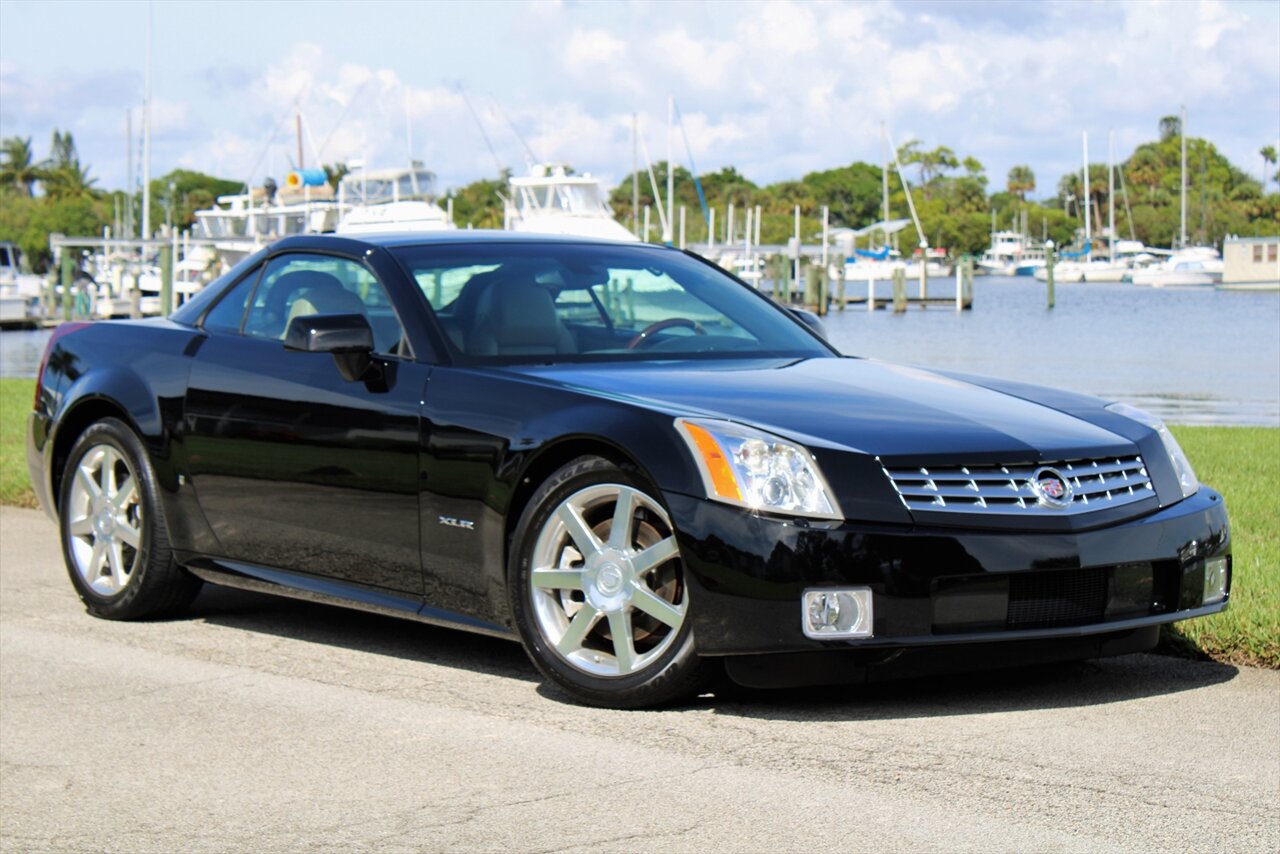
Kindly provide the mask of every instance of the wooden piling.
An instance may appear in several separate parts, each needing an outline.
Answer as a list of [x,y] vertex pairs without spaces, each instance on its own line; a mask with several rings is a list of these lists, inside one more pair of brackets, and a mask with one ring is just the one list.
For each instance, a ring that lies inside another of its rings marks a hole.
[[894,314],[906,313],[908,303],[907,296],[906,276],[904,267],[898,267],[893,272],[893,298]]
[[172,245],[166,244],[160,248],[159,256],[161,280],[160,303],[160,315],[165,318],[172,312],[174,260],[174,254]]
[[1052,241],[1046,242],[1046,272],[1048,309],[1052,309],[1055,305],[1055,275],[1056,253],[1054,245]]
[[132,284],[129,290],[130,296],[130,317],[134,319],[141,318],[142,314],[141,307],[141,293],[139,285],[140,273],[135,273],[132,277]]
[[843,263],[838,263],[834,268],[836,282],[837,306],[837,310],[841,312],[845,310],[847,306],[846,289],[846,280],[845,271]]
[[60,249],[60,282],[62,290],[61,297],[63,320],[69,322],[72,318],[73,306],[74,260],[71,247],[63,245]]

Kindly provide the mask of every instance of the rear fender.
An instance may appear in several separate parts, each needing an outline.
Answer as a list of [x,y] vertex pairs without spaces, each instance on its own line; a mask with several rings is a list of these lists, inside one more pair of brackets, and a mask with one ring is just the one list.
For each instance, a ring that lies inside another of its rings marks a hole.
[[[104,417],[116,417],[128,425],[141,439],[155,474],[171,544],[177,551],[216,552],[216,539],[207,525],[186,474],[189,468],[183,441],[183,407],[191,360],[185,353],[151,353],[140,363],[112,364],[96,367],[76,377],[60,396],[52,422],[46,459],[51,501],[56,505],[68,456],[79,434]],[[134,364],[145,365],[146,375],[134,368]]]

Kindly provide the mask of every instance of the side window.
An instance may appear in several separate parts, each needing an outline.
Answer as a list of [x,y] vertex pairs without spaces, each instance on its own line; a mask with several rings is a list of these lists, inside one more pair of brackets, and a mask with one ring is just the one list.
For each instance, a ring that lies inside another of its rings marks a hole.
[[372,328],[376,352],[391,354],[408,354],[408,345],[403,339],[403,330],[384,286],[362,264],[346,259],[320,255],[292,254],[277,257],[268,264],[249,306],[244,326],[245,335],[281,341],[290,322],[297,317],[319,314],[360,314],[365,316]]
[[202,325],[207,330],[239,334],[246,306],[259,275],[256,271],[246,276],[227,293],[220,300],[206,315]]

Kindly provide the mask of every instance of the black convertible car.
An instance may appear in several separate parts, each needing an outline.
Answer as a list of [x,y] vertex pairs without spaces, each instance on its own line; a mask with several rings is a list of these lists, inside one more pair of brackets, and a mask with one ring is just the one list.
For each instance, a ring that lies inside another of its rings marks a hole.
[[824,341],[815,318],[783,308],[699,257],[662,247],[484,232],[452,232],[429,236],[289,238],[248,259],[165,319],[61,325],[52,336],[41,368],[29,438],[30,472],[41,503],[58,520],[70,579],[92,615],[120,620],[179,612],[204,581],[299,596],[521,640],[540,672],[581,702],[624,707],[651,705],[694,693],[717,668],[746,686],[814,684],[1118,654],[1153,647],[1160,625],[1225,609],[1232,567],[1224,500],[1199,482],[1175,440],[1161,422],[1129,406],[1044,388],[842,356]]

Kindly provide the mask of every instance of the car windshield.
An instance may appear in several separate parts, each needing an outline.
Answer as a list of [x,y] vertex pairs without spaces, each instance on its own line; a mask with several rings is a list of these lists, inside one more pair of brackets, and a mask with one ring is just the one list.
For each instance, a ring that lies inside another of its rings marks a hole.
[[534,243],[477,242],[464,244],[399,247],[392,250],[421,289],[432,308],[456,359],[464,363],[591,361],[618,359],[833,356],[833,352],[788,313],[711,265],[673,250],[657,247],[540,242]]

